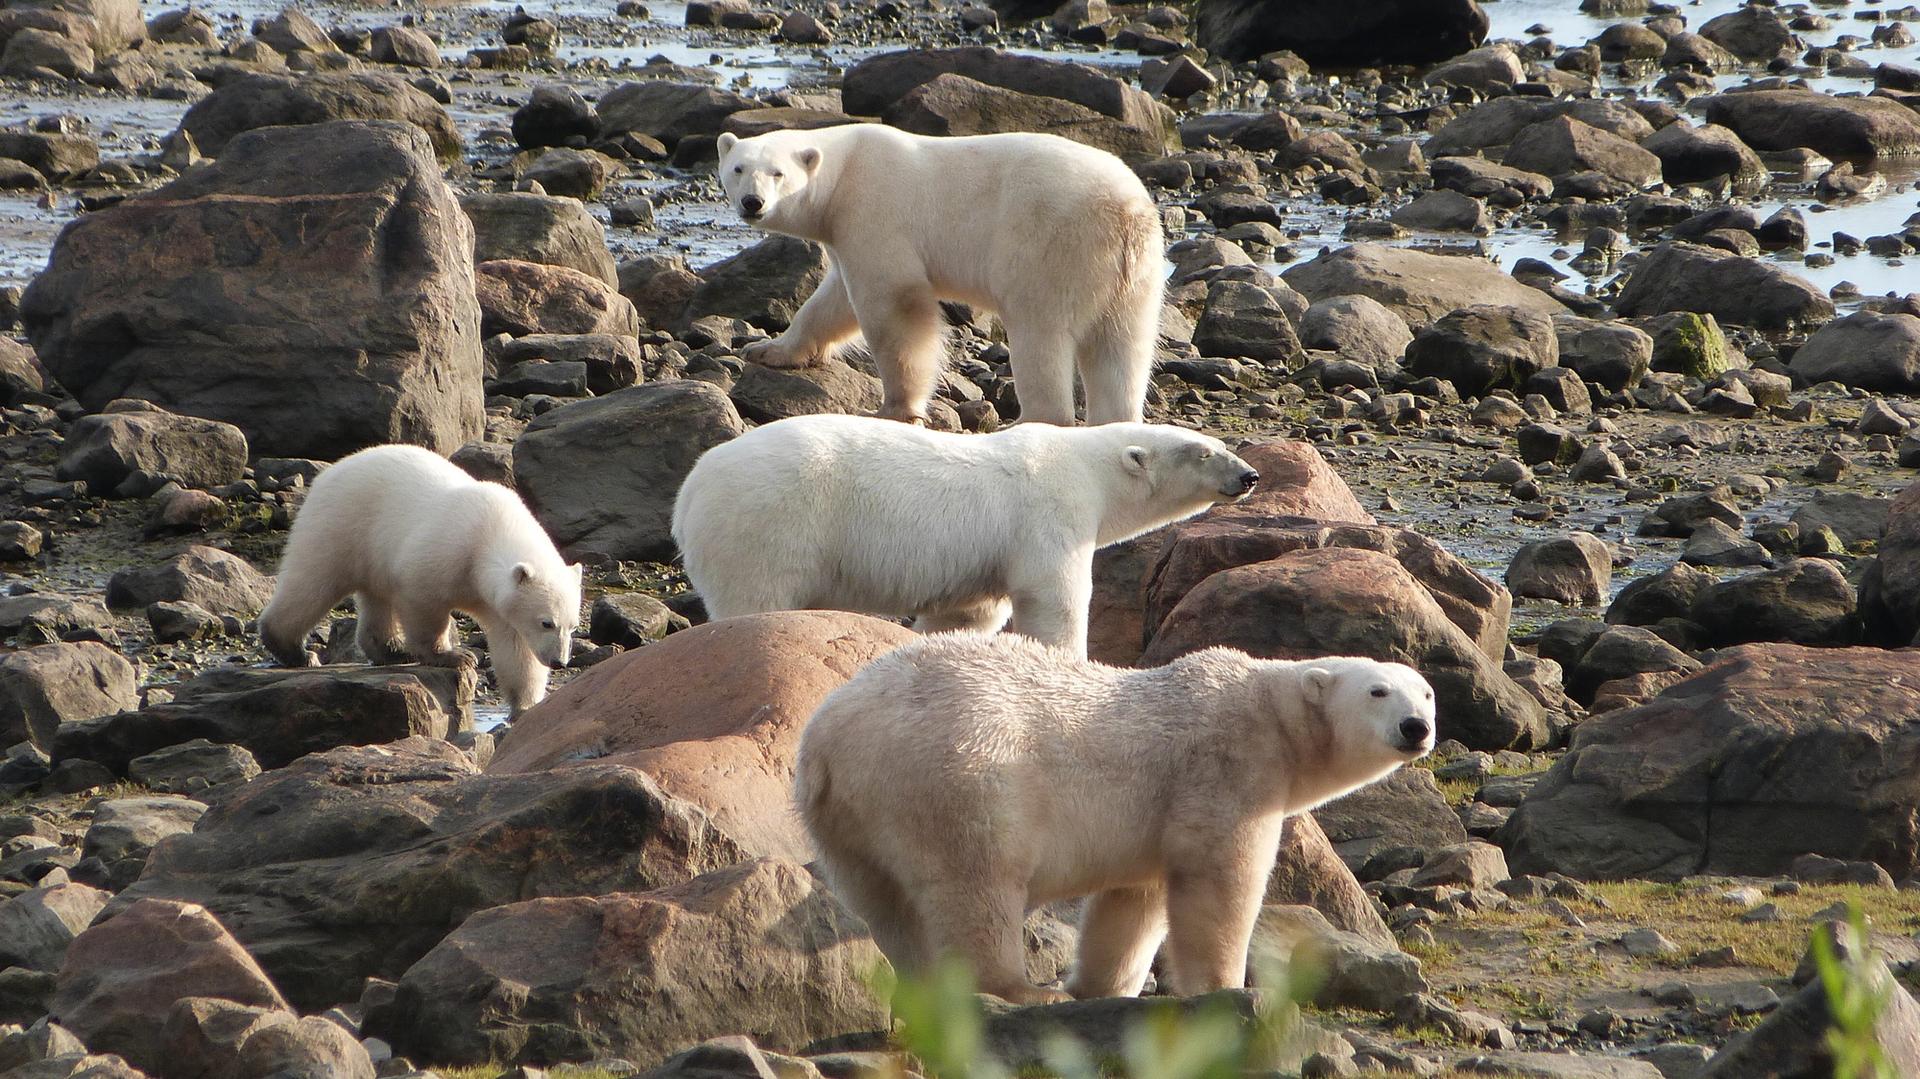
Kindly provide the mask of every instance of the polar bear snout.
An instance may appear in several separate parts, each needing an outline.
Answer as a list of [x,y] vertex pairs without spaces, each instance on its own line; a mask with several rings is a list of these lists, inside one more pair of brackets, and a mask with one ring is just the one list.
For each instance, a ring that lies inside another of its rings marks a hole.
[[1230,484],[1227,493],[1239,496],[1244,496],[1252,492],[1258,481],[1259,475],[1255,470],[1248,468],[1236,477],[1232,484]]
[[1401,739],[1400,750],[1422,756],[1432,748],[1433,729],[1431,723],[1422,716],[1409,716],[1402,720],[1399,727]]
[[740,199],[739,210],[741,216],[749,222],[758,219],[763,213],[765,205],[764,201],[760,196],[753,194],[747,194]]

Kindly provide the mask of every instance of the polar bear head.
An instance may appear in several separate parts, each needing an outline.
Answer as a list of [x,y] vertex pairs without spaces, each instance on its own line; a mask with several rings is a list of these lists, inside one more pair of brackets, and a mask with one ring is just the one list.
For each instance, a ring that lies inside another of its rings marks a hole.
[[795,197],[805,190],[820,168],[822,151],[806,141],[804,132],[782,131],[744,139],[723,132],[717,140],[720,180],[729,202],[744,220],[759,227],[778,230],[788,216]]
[[543,566],[522,561],[509,568],[506,599],[497,605],[500,613],[540,661],[550,667],[564,666],[569,660],[573,632],[578,625],[581,600],[582,566],[576,565]]
[[1299,674],[1301,692],[1309,705],[1317,706],[1331,731],[1334,759],[1352,763],[1356,770],[1382,772],[1425,755],[1434,746],[1436,709],[1433,688],[1419,672],[1405,665],[1354,657],[1335,657],[1304,662]]

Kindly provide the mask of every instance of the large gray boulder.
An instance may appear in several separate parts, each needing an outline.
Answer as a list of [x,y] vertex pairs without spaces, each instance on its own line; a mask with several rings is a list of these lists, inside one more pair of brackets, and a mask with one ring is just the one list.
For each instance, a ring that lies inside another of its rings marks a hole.
[[21,318],[46,370],[91,410],[123,397],[151,401],[173,412],[231,423],[245,433],[252,453],[328,460],[374,444],[406,441],[447,453],[480,435],[482,378],[470,224],[443,179],[422,132],[394,122],[339,122],[249,132],[233,140],[220,159],[158,190],[79,217],[61,232],[46,268],[22,300]]
[[513,446],[514,473],[518,489],[547,531],[570,558],[589,551],[629,560],[666,560],[676,551],[670,530],[672,507],[681,483],[701,453],[744,432],[744,423],[724,391],[700,380],[675,380],[637,386],[544,413],[530,424]]
[[[246,75],[223,83],[213,92],[193,105],[182,118],[180,127],[203,153],[217,156],[240,133],[267,127],[316,124],[344,120],[377,120],[407,122],[419,128],[431,142],[435,157],[447,163],[458,159],[464,145],[445,107],[398,75],[384,73],[328,72],[296,76],[266,73]],[[338,147],[331,152],[350,152]]]
[[1862,159],[1920,153],[1920,115],[1896,101],[1871,97],[1840,97],[1808,90],[1770,90],[1723,93],[1708,98],[1705,103],[1705,121],[1730,129],[1754,150],[1769,151],[1808,148],[1834,159]]
[[1474,258],[1439,255],[1369,242],[1321,252],[1316,258],[1289,268],[1282,276],[1286,283],[1313,302],[1342,295],[1364,295],[1378,302],[1418,329],[1455,310],[1473,304],[1498,304],[1549,316],[1566,311],[1557,300],[1512,278],[1490,262]]
[[1714,315],[1720,322],[1773,331],[1821,325],[1834,317],[1833,301],[1810,282],[1759,258],[1748,257],[1684,242],[1663,242],[1640,259],[1615,303],[1619,314],[1631,316],[1686,311]]
[[1354,67],[1381,64],[1423,64],[1454,57],[1485,42],[1489,29],[1489,18],[1474,0],[1383,0],[1362,4],[1325,0],[1203,0],[1196,15],[1195,42],[1212,54],[1231,61],[1248,61],[1278,50],[1291,50],[1316,66]]
[[1794,373],[1813,383],[1833,381],[1852,387],[1883,393],[1920,394],[1920,318],[1905,313],[1862,310],[1824,325],[1795,352],[1789,364]]
[[461,198],[461,206],[475,226],[475,263],[506,259],[565,267],[596,277],[612,288],[618,289],[617,267],[605,241],[604,230],[579,200],[528,192],[502,192],[472,194]]
[[52,749],[58,729],[66,723],[90,720],[138,706],[137,673],[132,663],[108,647],[96,642],[62,643],[26,648],[0,656],[0,742],[10,745],[28,739],[44,750]]
[[1405,352],[1406,371],[1417,377],[1432,376],[1451,381],[1462,395],[1481,396],[1496,388],[1519,389],[1536,373],[1558,365],[1558,342],[1553,322],[1548,316],[1517,307],[1476,304],[1453,311],[1417,333]]
[[56,478],[83,480],[93,495],[110,495],[135,472],[165,475],[188,487],[209,488],[239,481],[249,457],[245,434],[232,424],[197,417],[177,415],[151,406],[121,408],[117,402],[115,411],[81,417],[70,427],[56,470]]

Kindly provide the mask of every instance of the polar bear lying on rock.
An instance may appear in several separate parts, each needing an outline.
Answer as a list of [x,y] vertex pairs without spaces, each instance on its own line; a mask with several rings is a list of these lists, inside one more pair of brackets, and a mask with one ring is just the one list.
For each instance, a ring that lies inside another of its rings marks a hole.
[[834,893],[865,920],[893,964],[911,971],[951,953],[973,965],[982,990],[1022,1004],[1067,999],[1026,981],[1022,929],[1027,912],[1048,902],[1086,896],[1077,961],[1067,989],[1073,997],[1136,995],[1164,936],[1166,986],[1187,995],[1243,985],[1251,937],[1286,818],[1382,778],[1432,749],[1435,727],[1433,690],[1416,670],[1360,657],[1273,662],[1214,647],[1146,671],[1109,667],[1016,637],[961,634],[916,640],[873,662],[823,701],[803,733],[796,768],[796,800]]
[[370,663],[399,662],[409,653],[422,663],[449,666],[473,664],[474,654],[457,646],[451,615],[456,609],[472,615],[482,625],[500,693],[515,714],[545,697],[548,667],[566,664],[581,602],[581,567],[567,564],[519,497],[504,486],[477,480],[433,452],[414,446],[388,445],[366,449],[340,460],[319,475],[292,525],[272,599],[257,621],[263,645],[280,663],[290,666],[318,665],[319,658],[305,647],[308,634],[344,596],[356,595],[358,647]]
[[1009,620],[1013,630],[1084,656],[1094,550],[1248,495],[1259,475],[1217,439],[1171,426],[1128,423],[1079,428],[1026,423],[988,436],[944,433],[872,418],[815,414],[769,423],[708,451],[697,461],[677,495],[671,527],[691,581],[714,619],[785,609],[827,608],[888,616],[911,615],[922,632],[962,629],[996,630]]
[[1162,303],[1164,245],[1158,209],[1138,178],[1116,156],[1051,134],[1010,133],[948,138],[925,137],[876,124],[855,124],[827,129],[778,131],[746,139],[723,133],[718,139],[720,181],[735,211],[758,228],[821,243],[831,256],[829,272],[780,337],[749,347],[745,358],[769,367],[819,364],[836,345],[861,332],[874,355],[883,381],[882,417],[921,423],[944,359],[939,300],[959,301],[995,311],[1006,329],[1022,419],[1062,425],[1074,423],[1073,377],[1076,367],[1084,387],[1088,424],[1141,420]]

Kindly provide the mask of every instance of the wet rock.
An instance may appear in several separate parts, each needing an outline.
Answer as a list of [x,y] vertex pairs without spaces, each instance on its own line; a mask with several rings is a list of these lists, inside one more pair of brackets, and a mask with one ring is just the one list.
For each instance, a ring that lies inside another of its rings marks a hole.
[[1777,641],[1819,646],[1852,644],[1859,640],[1860,628],[1854,588],[1832,562],[1822,559],[1799,559],[1773,570],[1728,579],[1699,589],[1688,617],[1705,629],[1707,646],[1716,648],[1752,642]]
[[73,181],[100,165],[99,149],[94,140],[83,135],[16,131],[0,132],[0,157],[23,162],[53,182]]
[[1819,328],[1793,356],[1789,364],[1794,373],[1812,383],[1831,381],[1877,392],[1907,394],[1920,393],[1920,318],[1904,313],[1883,313],[1861,310]]
[[1597,605],[1605,600],[1611,584],[1611,553],[1606,543],[1589,533],[1575,532],[1560,538],[1533,542],[1521,547],[1508,567],[1505,579],[1509,588],[1517,597],[1553,600],[1570,606]]
[[1428,591],[1391,556],[1368,550],[1330,548],[1297,550],[1274,559],[1214,573],[1184,595],[1154,633],[1140,664],[1156,666],[1202,647],[1225,644],[1267,658],[1301,658],[1333,654],[1362,655],[1414,665],[1433,682],[1443,718],[1442,735],[1489,748],[1528,747],[1545,744],[1546,726],[1537,702],[1511,682],[1470,636],[1451,623]]
[[1606,684],[1635,675],[1674,672],[1691,673],[1700,669],[1701,664],[1648,629],[1617,625],[1605,627],[1567,670],[1567,691],[1575,700],[1585,704],[1593,703],[1598,690]]
[[1717,520],[1708,520],[1700,523],[1691,533],[1681,556],[1682,561],[1692,565],[1726,567],[1771,565],[1771,558],[1763,546],[1743,537],[1735,530]]
[[1651,626],[1665,619],[1690,617],[1696,599],[1702,590],[1713,583],[1713,576],[1684,563],[1676,563],[1660,573],[1633,581],[1624,586],[1607,609],[1605,619],[1610,625]]
[[553,195],[584,200],[597,199],[618,166],[613,160],[598,151],[556,147],[546,149],[520,172],[519,181]]
[[592,276],[614,288],[619,287],[616,265],[607,247],[601,226],[577,199],[542,195],[529,192],[478,193],[461,198],[461,207],[473,222],[475,237],[474,261],[481,263],[505,259],[564,267]]
[[243,746],[266,768],[279,767],[306,754],[339,746],[381,744],[418,735],[443,738],[469,727],[476,676],[472,669],[417,666],[357,668],[334,666],[321,669],[218,668],[171,687],[172,700],[96,719],[63,724],[56,733],[52,755],[58,760],[78,758],[97,762],[123,775],[133,759],[196,739]]
[[[158,796],[114,799],[99,803],[84,839],[82,856],[89,862],[98,860],[98,884],[113,891],[122,890],[140,875],[154,846],[165,837],[189,832],[206,809],[205,803],[183,797]],[[73,872],[86,868],[86,861]]]
[[1701,27],[1700,36],[1724,48],[1734,55],[1746,61],[1763,63],[1798,50],[1800,41],[1773,12],[1766,9],[1744,7],[1706,21]]
[[742,319],[769,332],[785,331],[797,311],[825,277],[828,266],[823,248],[811,242],[784,236],[769,236],[728,258],[703,268],[699,274],[700,282],[688,300],[682,317],[686,322],[713,314]]
[[1010,90],[948,71],[914,87],[882,113],[884,123],[917,134],[942,137],[1015,132],[1052,133],[1114,154],[1129,162],[1161,157],[1168,149],[1165,131],[1157,125],[1136,127],[1069,100]]
[[1724,179],[1734,192],[1753,194],[1764,188],[1771,177],[1759,156],[1730,129],[1712,124],[1696,127],[1681,121],[1663,127],[1640,145],[1660,160],[1663,178],[1671,185],[1712,183]]
[[1304,348],[1336,351],[1344,359],[1362,363],[1382,372],[1396,370],[1412,335],[1404,319],[1375,300],[1362,295],[1329,297],[1311,305],[1301,319],[1298,328],[1300,343]]
[[45,750],[53,745],[56,730],[64,723],[87,720],[138,706],[136,668],[111,648],[94,642],[44,644],[0,656],[0,742],[9,745],[29,739]]
[[83,480],[91,492],[108,495],[134,474],[142,472],[169,476],[186,487],[214,487],[239,481],[248,458],[247,441],[240,428],[223,422],[178,415],[152,407],[125,407],[133,402],[111,402],[103,413],[81,417],[71,426],[55,473],[57,478]]
[[1808,148],[1835,160],[1895,156],[1920,152],[1920,117],[1895,101],[1873,97],[1843,97],[1803,90],[1765,90],[1713,95],[1705,101],[1705,120],[1728,128],[1758,152]]
[[1652,370],[1675,373],[1704,381],[1711,381],[1739,365],[1736,359],[1719,324],[1711,314],[1701,315],[1685,310],[1641,320],[1640,326],[1653,337]]
[[1560,179],[1582,172],[1597,172],[1636,189],[1652,186],[1661,180],[1661,159],[1631,142],[1567,115],[1534,123],[1516,134],[1502,160],[1507,166]]
[[794,858],[810,858],[810,848],[791,809],[792,768],[802,726],[821,700],[870,660],[914,638],[912,632],[875,618],[838,612],[795,611],[736,618],[697,627],[599,664],[517,719],[487,771],[491,774],[516,774],[582,766],[618,764],[646,771],[668,795],[704,808],[726,832],[755,854]]
[[1553,766],[1514,815],[1500,838],[1515,872],[1563,871],[1577,877],[1677,879],[1685,874],[1777,875],[1803,852],[1877,861],[1897,878],[1913,871],[1912,813],[1899,762],[1920,733],[1920,689],[1893,678],[1910,659],[1874,648],[1817,649],[1781,644],[1742,646],[1720,653],[1714,666],[1671,687],[1643,706],[1587,718],[1576,733],[1573,749]]
[[1253,60],[1275,51],[1288,50],[1315,66],[1353,67],[1384,63],[1422,64],[1454,57],[1485,42],[1490,24],[1485,14],[1473,0],[1404,0],[1361,6],[1314,0],[1303,3],[1278,3],[1271,0],[1206,0],[1195,14],[1194,41],[1210,53],[1235,62]]
[[1181,148],[1169,111],[1145,92],[1088,65],[1048,60],[981,47],[944,49],[908,49],[867,57],[848,69],[842,83],[843,110],[855,116],[883,116],[912,90],[944,74],[952,74],[1013,92],[1068,101],[1115,120],[1136,131],[1160,133],[1164,153]]
[[639,317],[632,303],[599,278],[565,267],[502,259],[478,264],[475,268],[477,295],[481,313],[480,327],[482,334],[609,334],[636,336],[640,328]]
[[443,742],[413,739],[380,747],[347,748],[318,753],[219,794],[192,834],[175,837],[160,848],[142,879],[119,897],[114,910],[148,896],[204,902],[240,939],[296,1005],[310,1010],[357,998],[367,975],[397,978],[471,913],[526,898],[644,890],[681,882],[741,859],[739,847],[715,829],[705,813],[664,795],[651,779],[631,769],[598,765],[542,775],[478,776],[466,754]]
[[777,369],[748,363],[729,394],[741,416],[756,423],[772,422],[792,416],[824,413],[869,414],[877,411],[883,398],[879,380],[835,358],[807,368]]
[[1504,305],[1548,316],[1564,311],[1563,306],[1550,297],[1511,278],[1484,260],[1446,256],[1376,244],[1358,244],[1322,252],[1314,260],[1291,267],[1282,276],[1286,283],[1312,301],[1350,295],[1364,295],[1382,304],[1412,325],[1420,328],[1459,308],[1474,305]]
[[1582,379],[1611,392],[1618,392],[1636,387],[1650,368],[1653,349],[1652,337],[1638,328],[1624,323],[1601,322],[1561,313],[1553,318],[1559,350],[1559,364],[1577,372]]
[[0,904],[0,968],[17,967],[34,971],[57,972],[72,940],[86,929],[111,897],[110,893],[77,883],[68,883],[27,890]]
[[1248,281],[1216,280],[1210,285],[1200,318],[1194,323],[1193,344],[1203,355],[1251,359],[1264,364],[1284,367],[1301,357],[1301,347],[1287,310],[1290,290],[1283,285],[1265,286]]
[[[419,133],[401,124],[354,122],[306,125],[244,134],[225,147],[222,159],[149,194],[89,213],[60,234],[47,270],[33,281],[22,302],[22,319],[45,367],[87,407],[98,410],[117,397],[138,397],[180,413],[229,422],[245,432],[251,453],[330,459],[372,444],[409,441],[447,452],[480,433],[480,357],[470,253],[471,231]],[[235,234],[272,238],[210,262]],[[137,291],[118,287],[131,275],[145,283]]]
[[304,52],[330,53],[340,51],[325,30],[299,9],[289,6],[270,19],[256,20],[253,27],[253,37],[281,54]]
[[1428,86],[1467,87],[1484,93],[1509,87],[1525,78],[1525,67],[1512,47],[1502,42],[1476,48],[1458,57],[1434,66],[1423,78]]
[[192,602],[213,613],[249,617],[258,614],[271,598],[274,580],[261,574],[239,556],[214,548],[192,544],[159,565],[119,570],[108,581],[106,599],[109,607],[141,609],[163,600]]
[[205,739],[194,739],[134,758],[128,764],[128,777],[158,794],[200,795],[211,789],[228,783],[245,782],[261,774],[261,769],[252,753],[243,746],[213,743]]
[[259,1007],[213,997],[189,996],[173,1002],[162,1031],[165,1058],[172,1062],[191,1062],[203,1079],[232,1079],[252,1075],[373,1079],[376,1073],[368,1052],[347,1029],[331,1019],[317,1016],[302,1018],[282,1008]]
[[1615,304],[1622,315],[1649,315],[1672,311],[1690,311],[1714,315],[1721,321],[1770,331],[1822,324],[1833,318],[1833,304],[1816,286],[1769,263],[1682,242],[1662,242],[1637,265]]
[[1496,205],[1516,206],[1531,199],[1543,198],[1551,193],[1553,186],[1551,179],[1539,174],[1491,162],[1479,157],[1439,157],[1432,162],[1430,169],[1436,188],[1453,191],[1476,198],[1484,198]]
[[202,154],[221,156],[232,138],[257,128],[322,123],[343,120],[365,121],[378,120],[407,122],[421,129],[430,140],[436,157],[444,161],[457,159],[464,146],[445,107],[398,75],[379,73],[330,72],[291,76],[268,73],[250,74],[224,82],[186,112],[179,129],[190,136]]
[[600,129],[600,118],[594,107],[570,87],[562,84],[548,83],[534,87],[526,104],[515,110],[511,120],[511,128],[516,144],[524,148],[563,146],[594,138]]
[[369,49],[369,57],[376,62],[420,69],[430,69],[440,66],[440,56],[437,45],[427,33],[416,28],[404,26],[388,26],[372,30]]
[[28,28],[17,31],[7,38],[4,49],[0,49],[0,74],[16,78],[35,78],[50,75],[61,78],[77,79],[92,75],[95,68],[93,51],[88,45],[60,34],[39,29]]
[[1484,204],[1477,199],[1453,190],[1437,189],[1423,194],[1407,205],[1394,210],[1391,220],[1405,228],[1432,231],[1456,231],[1486,235],[1492,231],[1492,220]]
[[626,83],[602,95],[597,105],[603,139],[633,131],[658,140],[670,149],[689,136],[717,136],[727,115],[759,106],[760,102],[713,86],[652,80]]
[[532,422],[514,445],[514,470],[520,493],[557,543],[572,557],[589,550],[624,559],[672,558],[675,548],[669,529],[672,505],[680,484],[700,453],[743,432],[744,425],[724,391],[698,380],[676,380],[637,386],[544,413]]
[[654,891],[592,897],[536,899],[476,913],[405,973],[391,1004],[371,1010],[366,1028],[403,1052],[438,1060],[480,1063],[496,1060],[543,1062],[613,1055],[651,1063],[690,1043],[748,1027],[759,1042],[791,1052],[821,1037],[884,1027],[886,1014],[866,986],[866,974],[883,960],[862,925],[797,863],[763,858]]
[[211,912],[193,903],[147,900],[119,907],[114,914],[75,938],[60,972],[53,1004],[54,1013],[92,1048],[115,1052],[138,1066],[158,1071],[167,1065],[164,1028],[174,1000],[189,996],[217,997],[239,1003],[284,1010],[288,1005],[262,970]]
[[1558,341],[1550,318],[1523,308],[1488,305],[1473,305],[1451,312],[1416,334],[1405,354],[1406,370],[1414,376],[1431,376],[1449,380],[1464,396],[1480,396],[1495,388],[1518,388],[1537,372],[1558,363]]

